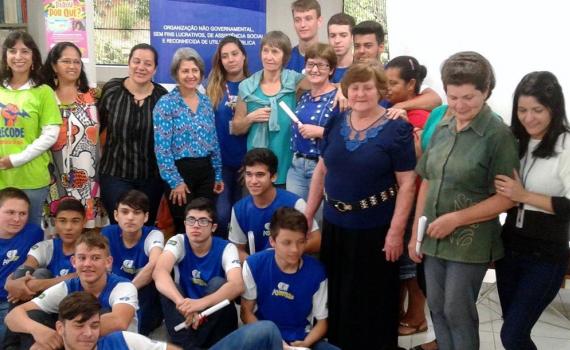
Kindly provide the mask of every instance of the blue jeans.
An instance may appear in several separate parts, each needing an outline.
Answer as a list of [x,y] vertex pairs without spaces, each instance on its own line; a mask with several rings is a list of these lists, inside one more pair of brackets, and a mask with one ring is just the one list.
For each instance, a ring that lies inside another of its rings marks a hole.
[[2,345],[4,340],[4,338],[6,331],[6,326],[4,321],[10,307],[10,303],[7,301],[4,301],[0,302],[0,345]]
[[212,350],[233,350],[237,349],[244,350],[257,350],[261,349],[266,350],[282,350],[283,348],[281,335],[279,330],[273,322],[269,321],[261,321],[243,326],[229,334],[209,349]]
[[488,264],[477,264],[454,262],[430,256],[425,256],[424,263],[427,288],[427,298],[429,307],[432,313],[432,317],[439,350],[478,350],[480,346],[479,333],[479,323],[476,302]]
[[231,211],[234,204],[242,198],[243,194],[243,188],[240,182],[240,176],[239,167],[231,167],[226,165],[222,165],[222,176],[224,184],[224,191],[218,195],[216,204],[218,220],[218,227],[215,234],[225,239],[228,239],[228,228],[231,217]]
[[[206,322],[196,330],[189,328],[184,329],[177,332],[174,329],[175,326],[185,321],[184,316],[178,312],[174,303],[166,297],[161,295],[160,299],[164,316],[165,324],[171,342],[187,350],[195,350],[210,347],[238,328],[238,323],[236,306],[232,303],[208,317]],[[226,281],[223,277],[214,277],[209,281],[204,295],[212,294],[222,286]]]
[[[287,174],[286,185],[286,190],[298,195],[306,201],[308,197],[311,181],[317,161],[299,157],[293,156],[292,162]],[[315,215],[315,218],[319,223],[322,222],[322,204]]]
[[567,268],[567,263],[556,263],[540,261],[530,255],[520,254],[506,249],[505,257],[496,263],[497,284],[504,320],[501,332],[501,339],[504,347],[508,350],[514,349],[521,350],[537,350],[536,346],[531,339],[531,330],[545,309],[555,297],[559,290]]
[[116,208],[119,199],[122,194],[130,190],[135,189],[145,193],[149,199],[150,208],[149,213],[149,218],[146,223],[148,226],[154,226],[158,209],[164,190],[164,182],[159,178],[148,179],[146,180],[126,179],[101,173],[99,180],[102,202],[108,214],[111,224],[116,224],[113,213]]
[[30,201],[29,215],[28,222],[33,223],[41,227],[43,206],[47,198],[49,187],[47,186],[42,188],[34,189],[24,189],[21,191],[25,192]]

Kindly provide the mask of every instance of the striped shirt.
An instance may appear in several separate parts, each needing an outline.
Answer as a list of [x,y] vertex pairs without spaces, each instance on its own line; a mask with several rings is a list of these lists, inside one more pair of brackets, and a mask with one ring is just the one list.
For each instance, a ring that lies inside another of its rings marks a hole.
[[124,86],[125,78],[116,78],[111,80],[103,86],[102,96],[98,104],[101,128],[101,132],[106,130],[107,135],[100,165],[99,173],[128,179],[137,179],[141,180],[160,177],[154,150],[154,144],[152,111],[159,98],[168,92],[163,87],[155,83],[153,91],[144,101],[143,105],[139,106],[135,101],[133,96]]

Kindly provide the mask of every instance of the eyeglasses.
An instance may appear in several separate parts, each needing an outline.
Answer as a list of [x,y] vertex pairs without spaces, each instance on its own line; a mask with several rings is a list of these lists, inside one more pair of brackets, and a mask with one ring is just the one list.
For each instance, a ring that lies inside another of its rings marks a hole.
[[58,60],[59,63],[69,66],[72,65],[78,66],[82,65],[82,61],[80,60],[62,59]]
[[213,221],[207,218],[196,218],[191,216],[189,217],[188,217],[184,220],[185,224],[189,225],[190,226],[194,226],[196,222],[197,222],[200,227],[205,227],[212,223],[213,223]]
[[330,67],[330,65],[328,64],[321,63],[307,62],[305,65],[305,66],[307,70],[311,70],[315,67],[319,68],[317,69],[319,70],[323,70]]

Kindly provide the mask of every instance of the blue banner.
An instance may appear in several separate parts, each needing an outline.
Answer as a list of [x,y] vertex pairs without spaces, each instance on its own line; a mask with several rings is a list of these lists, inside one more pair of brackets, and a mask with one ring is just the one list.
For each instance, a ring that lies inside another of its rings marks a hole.
[[210,70],[212,58],[219,42],[227,35],[233,35],[241,40],[247,50],[250,73],[261,69],[259,46],[261,39],[266,31],[266,0],[150,0],[150,16],[151,44],[159,51],[159,66],[154,80],[159,83],[174,83],[169,71],[171,60],[176,49],[183,47],[192,47],[198,51],[206,63],[206,77]]

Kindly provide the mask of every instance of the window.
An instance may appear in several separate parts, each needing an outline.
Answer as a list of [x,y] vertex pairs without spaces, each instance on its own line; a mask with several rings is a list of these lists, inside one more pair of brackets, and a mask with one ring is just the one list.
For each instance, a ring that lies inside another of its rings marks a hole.
[[95,18],[94,28],[95,32],[96,64],[101,65],[126,65],[131,47],[139,43],[150,43],[149,0],[94,0]]
[[357,23],[367,20],[373,20],[382,24],[385,32],[385,48],[381,58],[383,63],[387,63],[389,59],[389,45],[386,14],[386,0],[344,0],[344,12],[354,17]]

